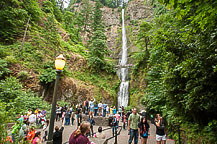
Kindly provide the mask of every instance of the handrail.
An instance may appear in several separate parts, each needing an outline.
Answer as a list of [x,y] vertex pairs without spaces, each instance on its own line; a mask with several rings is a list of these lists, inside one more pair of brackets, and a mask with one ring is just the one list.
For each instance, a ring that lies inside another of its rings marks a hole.
[[[111,139],[116,137],[116,136],[120,135],[121,130],[122,130],[122,126],[117,126],[120,127],[121,127],[121,128],[117,134],[111,137],[106,139],[103,144],[107,144],[110,139],[111,141]],[[110,127],[110,129],[111,129],[111,128]]]

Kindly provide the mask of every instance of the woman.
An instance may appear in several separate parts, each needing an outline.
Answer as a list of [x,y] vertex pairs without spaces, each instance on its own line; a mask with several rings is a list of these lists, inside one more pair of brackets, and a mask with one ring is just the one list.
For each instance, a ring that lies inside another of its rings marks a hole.
[[41,132],[37,132],[35,135],[34,140],[33,138],[32,144],[40,144],[42,142],[41,137]]
[[141,139],[141,144],[146,144],[147,142],[148,134],[150,126],[149,125],[147,122],[146,118],[144,117],[143,117],[140,122],[138,126],[139,128],[139,135]]
[[88,134],[90,130],[90,123],[88,122],[82,122],[80,126],[80,128],[73,132],[71,136],[70,135],[69,144],[91,144],[91,143],[87,137],[86,136],[87,132]]
[[156,127],[156,138],[157,144],[166,144],[166,139],[165,128],[165,124],[160,114],[157,114],[155,119],[155,123],[154,123]]

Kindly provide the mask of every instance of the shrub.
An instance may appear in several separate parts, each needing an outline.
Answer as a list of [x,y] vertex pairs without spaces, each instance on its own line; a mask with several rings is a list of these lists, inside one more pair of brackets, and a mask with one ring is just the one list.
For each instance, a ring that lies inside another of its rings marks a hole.
[[5,60],[10,64],[13,64],[17,62],[16,58],[13,56],[6,56]]
[[18,78],[23,79],[27,79],[29,77],[29,73],[26,71],[20,71],[18,74]]
[[5,74],[11,73],[10,72],[10,70],[6,67],[8,66],[7,61],[0,59],[0,77],[1,77]]

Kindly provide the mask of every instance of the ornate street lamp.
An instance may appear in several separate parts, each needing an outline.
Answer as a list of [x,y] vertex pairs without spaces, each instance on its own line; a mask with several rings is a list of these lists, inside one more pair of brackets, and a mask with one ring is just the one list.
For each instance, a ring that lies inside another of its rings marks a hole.
[[49,129],[48,139],[47,144],[52,144],[53,142],[52,143],[53,139],[53,136],[54,124],[56,112],[56,101],[57,93],[59,78],[60,74],[62,71],[64,67],[66,62],[65,59],[61,53],[56,59],[55,62],[56,73],[57,72],[55,84],[54,89],[52,104],[51,115]]

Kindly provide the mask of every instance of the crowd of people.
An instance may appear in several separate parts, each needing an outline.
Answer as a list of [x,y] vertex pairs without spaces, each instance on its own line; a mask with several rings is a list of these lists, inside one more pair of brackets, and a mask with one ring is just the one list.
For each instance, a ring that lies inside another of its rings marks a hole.
[[[20,115],[17,117],[17,121],[15,123],[12,127],[11,132],[11,140],[8,136],[10,142],[16,143],[20,142],[24,143],[24,142],[36,144],[37,143],[41,143],[41,142],[46,140],[47,138],[47,133],[49,122],[49,121],[47,118],[46,120],[47,112],[44,108],[41,110],[37,109],[33,111],[30,109],[28,109],[28,111],[22,115]],[[40,127],[44,130],[42,132],[40,131],[36,132],[35,129],[35,128]]]
[[[95,124],[95,118],[100,116],[101,117],[109,117],[109,124],[112,128],[112,133],[114,137],[121,122],[124,130],[129,130],[129,138],[128,143],[131,144],[134,139],[134,144],[138,143],[139,137],[141,140],[141,144],[146,144],[148,138],[150,126],[147,120],[147,113],[137,113],[135,108],[126,112],[123,107],[119,107],[117,110],[115,106],[109,106],[108,104],[98,103],[94,100],[88,101],[87,100],[82,103],[75,106],[76,107],[70,106],[68,107],[67,105],[63,106],[56,105],[56,114],[55,119],[62,122],[62,127],[56,126],[53,135],[53,144],[61,144],[63,131],[65,126],[75,125],[74,121],[76,121],[76,129],[71,135],[69,139],[69,144],[92,144],[94,143],[89,141],[89,137],[93,137],[98,138],[105,139],[105,136],[102,132],[102,127],[98,127],[98,132],[94,134],[93,128]],[[47,113],[45,109],[41,110],[37,109],[32,112],[30,108],[24,115],[19,115],[18,119],[12,128],[11,132],[12,136],[8,141],[15,142],[25,142],[36,144],[45,142],[48,138],[48,134],[49,120],[46,119]],[[166,141],[165,126],[164,122],[160,114],[157,114],[155,120],[154,118],[153,123],[156,127],[156,138],[157,144],[165,144]],[[82,121],[82,115],[88,115],[88,121]],[[36,132],[35,128],[40,128],[42,129]]]

